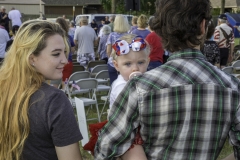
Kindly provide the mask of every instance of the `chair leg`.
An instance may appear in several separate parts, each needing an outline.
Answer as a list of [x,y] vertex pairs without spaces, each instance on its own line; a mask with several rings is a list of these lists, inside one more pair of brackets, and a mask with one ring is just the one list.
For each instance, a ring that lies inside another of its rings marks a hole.
[[100,120],[101,118],[101,117],[105,108],[106,105],[108,101],[108,98],[104,103],[104,105],[101,111],[100,116]]
[[96,102],[95,106],[96,104],[96,108],[98,117],[98,121],[101,122],[101,118],[100,118],[98,105]]

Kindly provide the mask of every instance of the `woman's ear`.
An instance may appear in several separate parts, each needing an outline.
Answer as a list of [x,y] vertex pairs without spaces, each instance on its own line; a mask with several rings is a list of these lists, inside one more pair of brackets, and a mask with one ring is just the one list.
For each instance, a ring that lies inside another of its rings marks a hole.
[[116,60],[113,60],[113,63],[115,68],[119,73],[119,69],[118,62]]
[[35,60],[36,62],[36,57],[32,54],[30,54],[29,59],[29,63],[34,66]]

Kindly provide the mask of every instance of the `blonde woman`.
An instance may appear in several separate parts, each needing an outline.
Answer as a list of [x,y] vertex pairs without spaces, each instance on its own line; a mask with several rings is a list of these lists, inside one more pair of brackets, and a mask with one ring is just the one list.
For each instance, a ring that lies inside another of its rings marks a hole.
[[118,75],[117,71],[114,67],[111,55],[112,50],[112,46],[115,42],[117,40],[122,36],[126,34],[127,34],[128,30],[129,30],[130,26],[128,22],[127,18],[126,18],[122,15],[117,15],[114,21],[114,27],[113,31],[115,32],[110,33],[106,44],[107,44],[107,54],[109,58],[108,61],[108,68],[110,80],[111,85],[113,81],[117,79]]
[[146,29],[148,26],[148,19],[146,15],[142,14],[138,17],[137,23],[137,27],[138,25],[137,29],[136,29],[131,32],[133,34],[137,34],[135,35],[141,36],[145,39],[147,35],[151,33],[148,29]]
[[46,21],[26,21],[19,29],[12,45],[0,69],[0,84],[1,88],[0,93],[0,154],[1,160],[39,159],[44,160],[50,159],[53,160],[81,160],[81,156],[79,148],[78,141],[82,139],[74,114],[73,110],[66,95],[61,91],[43,82],[50,79],[61,79],[64,65],[68,62],[66,58],[66,53],[69,53],[69,49],[66,34],[58,24]]

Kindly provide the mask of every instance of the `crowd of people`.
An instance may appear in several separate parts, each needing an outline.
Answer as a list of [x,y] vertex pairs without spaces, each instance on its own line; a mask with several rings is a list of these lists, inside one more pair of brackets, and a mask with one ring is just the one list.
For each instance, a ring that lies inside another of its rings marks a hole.
[[[21,21],[21,13],[13,7],[11,11],[7,14],[4,6],[1,7],[0,21],[0,60],[2,64],[0,68],[0,127],[0,157],[4,160],[38,159],[45,160],[65,159],[72,160],[82,160],[78,142],[83,138],[76,120],[73,109],[65,93],[55,87],[48,84],[46,80],[62,81],[62,87],[72,73],[73,64],[72,54],[77,53],[77,63],[86,67],[90,61],[95,61],[96,57],[107,62],[111,87],[110,104],[108,115],[108,119],[96,135],[98,139],[91,150],[96,160],[111,159],[136,160],[177,159],[191,159],[200,160],[217,159],[228,137],[233,148],[235,158],[240,160],[240,141],[239,137],[240,129],[239,125],[240,119],[240,81],[235,77],[225,73],[221,69],[231,62],[233,57],[234,38],[233,29],[239,27],[230,25],[225,14],[219,14],[217,27],[213,22],[211,12],[211,0],[156,0],[156,13],[151,18],[143,14],[132,17],[131,25],[123,15],[113,15],[102,20],[100,26],[94,19],[89,25],[87,17],[82,17],[76,22],[67,22],[65,16],[56,19],[56,23],[45,20],[29,20],[23,23]],[[164,57],[166,52],[170,52],[170,57],[165,62]]]

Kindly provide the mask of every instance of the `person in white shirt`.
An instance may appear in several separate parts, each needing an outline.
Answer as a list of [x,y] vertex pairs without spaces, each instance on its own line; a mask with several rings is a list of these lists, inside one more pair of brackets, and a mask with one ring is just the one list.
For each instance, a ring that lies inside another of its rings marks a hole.
[[234,44],[234,35],[232,29],[227,23],[227,16],[224,14],[220,14],[218,18],[218,26],[216,26],[214,33],[214,38],[213,40],[217,43],[220,50],[220,67],[222,68],[226,66],[228,62],[231,62],[232,60]]
[[[10,40],[8,33],[6,30],[0,27],[0,62],[4,59],[6,51],[5,53],[5,51],[6,45],[8,40]],[[0,25],[3,26],[4,26],[5,23],[4,20],[0,20]]]
[[89,26],[88,25],[88,21],[86,17],[81,17],[80,22],[80,27],[75,30],[74,38],[74,42],[76,46],[78,46],[77,54],[78,56],[77,61],[82,65],[86,67],[87,67],[88,62],[93,61],[95,61],[95,57],[94,46],[98,45],[97,44],[97,37],[95,32],[93,28]]
[[20,11],[15,9],[13,6],[11,11],[9,11],[8,16],[12,23],[12,26],[16,25],[21,26],[22,23],[21,18],[22,17]]

